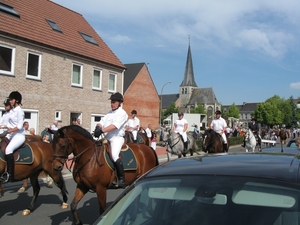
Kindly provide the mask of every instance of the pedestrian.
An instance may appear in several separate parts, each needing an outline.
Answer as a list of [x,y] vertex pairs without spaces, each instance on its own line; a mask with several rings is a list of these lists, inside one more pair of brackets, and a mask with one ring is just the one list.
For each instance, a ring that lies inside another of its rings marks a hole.
[[49,141],[50,138],[50,135],[49,134],[45,134],[43,137],[43,141],[47,143],[50,143],[50,139]]
[[149,140],[150,145],[151,147],[151,139],[152,135],[151,124],[148,124],[148,126],[145,131],[146,131],[147,136]]
[[124,188],[126,184],[125,183],[124,169],[122,161],[119,157],[120,152],[123,144],[124,144],[125,126],[128,117],[127,113],[123,110],[122,106],[123,102],[123,95],[117,91],[114,95],[113,93],[110,98],[111,102],[111,109],[101,120],[97,125],[94,136],[99,137],[104,132],[104,138],[110,142],[112,159],[113,159],[117,174],[118,179],[112,183],[116,187],[120,187]]
[[150,137],[151,142],[151,146],[153,150],[156,150],[156,142],[157,140],[155,131],[151,131],[151,139]]
[[26,135],[30,135],[29,126],[29,122],[25,121],[24,120],[23,126],[24,130],[24,134]]
[[9,144],[8,144],[6,148],[5,157],[7,165],[7,172],[4,172],[0,178],[3,183],[8,182],[12,182],[14,179],[14,159],[13,152],[21,146],[25,141],[25,136],[23,127],[24,119],[24,112],[22,108],[21,109],[22,101],[22,96],[18,91],[14,91],[12,92],[11,92],[8,98],[9,98],[10,104],[12,108],[8,118],[9,123],[7,124],[8,129],[6,132],[11,135]]
[[49,136],[49,141],[51,144],[52,140],[52,136],[50,132],[49,131],[50,126],[48,125],[46,125],[44,130],[41,132],[41,136],[44,141],[44,136],[47,135]]
[[179,112],[178,115],[178,119],[174,121],[173,130],[177,133],[178,133],[182,136],[184,144],[184,152],[187,152],[188,148],[187,136],[186,132],[188,128],[188,121],[184,118],[184,114],[183,112]]
[[[5,112],[2,116],[0,120],[0,123],[1,133],[5,132],[8,128],[9,120],[8,122],[9,118],[9,114],[11,110],[12,107],[11,107],[10,103],[9,98],[7,98],[4,100],[4,104]],[[6,134],[6,137],[9,141],[10,139],[10,134]],[[1,145],[1,149],[5,152],[5,151]],[[6,146],[5,147],[6,149]]]
[[136,117],[137,113],[137,111],[136,110],[132,110],[131,113],[131,117],[132,118],[128,119],[126,127],[125,127],[127,131],[131,132],[133,136],[133,140],[136,144],[137,142],[137,135],[140,125],[140,120]]
[[214,130],[217,133],[221,136],[222,136],[223,142],[223,149],[225,153],[227,150],[227,145],[226,130],[227,124],[225,120],[225,119],[222,118],[221,115],[222,114],[220,110],[217,110],[215,113],[216,116],[215,117],[212,121],[210,127],[210,129]]

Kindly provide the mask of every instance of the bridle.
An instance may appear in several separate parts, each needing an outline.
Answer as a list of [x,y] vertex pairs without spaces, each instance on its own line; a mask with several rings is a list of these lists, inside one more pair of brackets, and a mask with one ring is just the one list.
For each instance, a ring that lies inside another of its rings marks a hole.
[[[172,150],[174,146],[175,146],[180,142],[181,138],[179,134],[176,135],[178,136],[174,139],[173,140],[174,143],[174,140],[179,140],[177,142],[172,144],[172,141],[169,135],[169,137],[167,140],[167,144]],[[168,134],[170,135],[172,134]]]
[[[88,147],[82,151],[82,152],[70,159],[68,158],[69,152],[69,146],[71,146],[72,145],[68,137],[68,136],[64,130],[63,134],[64,133],[66,141],[66,145],[64,147],[63,152],[64,150],[64,155],[53,155],[53,160],[55,160],[59,162],[62,166],[65,164],[66,164],[66,167],[69,171],[72,167],[74,162],[88,150],[93,146],[95,146],[95,144],[94,142]],[[65,162],[68,160],[72,160],[72,162],[70,166],[68,168],[68,164]],[[88,163],[90,161],[91,157],[89,159],[82,167]],[[59,159],[63,159],[63,161],[61,160]]]

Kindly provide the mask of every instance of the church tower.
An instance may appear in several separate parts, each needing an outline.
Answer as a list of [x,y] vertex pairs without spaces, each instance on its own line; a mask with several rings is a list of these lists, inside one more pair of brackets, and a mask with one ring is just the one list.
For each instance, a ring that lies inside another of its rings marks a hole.
[[193,91],[197,86],[196,82],[195,82],[193,69],[192,56],[191,51],[190,44],[189,42],[187,57],[186,65],[184,74],[184,78],[180,86],[179,94],[180,102],[180,107],[186,107],[186,106],[189,101]]

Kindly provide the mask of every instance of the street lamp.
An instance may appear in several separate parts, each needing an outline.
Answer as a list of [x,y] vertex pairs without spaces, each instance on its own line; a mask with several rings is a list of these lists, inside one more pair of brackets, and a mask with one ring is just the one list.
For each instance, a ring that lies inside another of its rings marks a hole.
[[170,81],[166,83],[162,86],[161,93],[160,97],[161,95],[160,100],[160,109],[159,122],[159,126],[161,126],[161,122],[162,110],[162,95],[164,87],[168,84],[172,82]]

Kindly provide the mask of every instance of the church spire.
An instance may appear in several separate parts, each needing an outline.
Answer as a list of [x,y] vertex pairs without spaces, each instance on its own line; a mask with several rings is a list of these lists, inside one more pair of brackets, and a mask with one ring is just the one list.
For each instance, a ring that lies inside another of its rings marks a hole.
[[187,57],[186,66],[184,76],[184,78],[180,86],[180,87],[189,86],[193,87],[197,87],[197,85],[194,78],[193,65],[192,61],[192,57],[190,45],[190,39],[189,42]]

